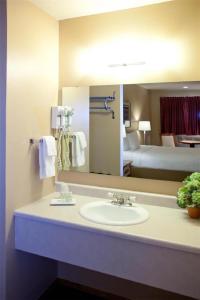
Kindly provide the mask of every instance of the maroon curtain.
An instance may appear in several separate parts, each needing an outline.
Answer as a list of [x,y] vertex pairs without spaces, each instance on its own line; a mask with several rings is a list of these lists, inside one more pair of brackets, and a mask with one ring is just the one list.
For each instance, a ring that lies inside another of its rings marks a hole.
[[161,127],[161,133],[165,134],[168,133],[172,133],[177,135],[182,134],[192,135],[196,135],[200,134],[200,96],[196,96],[192,97],[161,97],[160,100]]

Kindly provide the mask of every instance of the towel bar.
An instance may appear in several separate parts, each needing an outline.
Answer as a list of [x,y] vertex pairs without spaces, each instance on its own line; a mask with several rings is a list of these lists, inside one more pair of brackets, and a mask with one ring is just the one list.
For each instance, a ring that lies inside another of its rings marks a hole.
[[[29,141],[30,144],[37,144],[43,141],[41,140],[43,139],[33,139],[32,137]],[[55,136],[55,140],[59,140],[56,138]]]

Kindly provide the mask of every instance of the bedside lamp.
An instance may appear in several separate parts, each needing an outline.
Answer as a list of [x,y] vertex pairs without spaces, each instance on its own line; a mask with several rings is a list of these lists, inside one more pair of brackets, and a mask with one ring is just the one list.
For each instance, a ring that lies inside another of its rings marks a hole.
[[131,127],[131,123],[130,120],[125,120],[125,126],[126,128]]
[[139,121],[138,131],[139,130],[144,132],[144,144],[146,144],[146,131],[151,131],[151,126],[150,121]]

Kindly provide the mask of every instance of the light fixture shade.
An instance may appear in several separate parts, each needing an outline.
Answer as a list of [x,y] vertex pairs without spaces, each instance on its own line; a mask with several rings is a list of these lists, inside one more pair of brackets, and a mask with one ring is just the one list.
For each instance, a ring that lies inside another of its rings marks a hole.
[[126,130],[125,125],[123,125],[122,130],[122,134],[123,138],[126,138]]
[[150,121],[139,121],[139,125],[138,129],[142,131],[151,131],[151,126]]

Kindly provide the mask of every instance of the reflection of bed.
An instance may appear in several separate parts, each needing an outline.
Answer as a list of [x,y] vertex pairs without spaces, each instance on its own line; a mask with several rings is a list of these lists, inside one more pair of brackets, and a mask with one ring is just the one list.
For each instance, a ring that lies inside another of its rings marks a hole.
[[189,171],[191,172],[196,171],[200,171],[200,149],[181,148],[177,147],[171,148],[173,147],[153,146],[149,146],[141,145],[138,149],[126,151],[124,151],[124,160],[131,160],[133,166],[140,167],[168,170]]
[[[196,171],[200,171],[200,149],[182,148],[177,147],[171,148],[172,147],[154,146],[147,146],[141,145],[140,147],[134,150],[130,150],[124,151],[123,159],[132,161],[134,176],[142,177],[155,178],[177,180],[182,180],[186,176],[192,172]],[[163,173],[164,169],[167,172]],[[175,171],[174,175],[172,171]],[[146,172],[143,176],[142,174]]]

